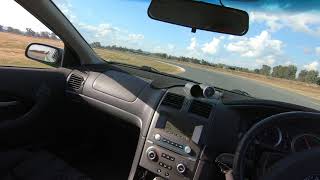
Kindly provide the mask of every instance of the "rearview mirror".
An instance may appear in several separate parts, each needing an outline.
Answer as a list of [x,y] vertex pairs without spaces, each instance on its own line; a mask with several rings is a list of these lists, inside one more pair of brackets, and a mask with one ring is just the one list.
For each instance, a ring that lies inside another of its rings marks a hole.
[[25,56],[29,58],[34,60],[50,64],[54,64],[60,61],[61,57],[61,49],[54,47],[49,45],[36,43],[33,43],[29,45],[28,46],[26,49]]
[[150,18],[161,21],[174,24],[192,28],[192,32],[194,32],[198,29],[203,30],[223,33],[235,35],[243,35],[247,33],[249,25],[249,16],[247,12],[240,10],[221,6],[198,1],[186,0],[152,0],[152,1],[148,9],[148,14]]

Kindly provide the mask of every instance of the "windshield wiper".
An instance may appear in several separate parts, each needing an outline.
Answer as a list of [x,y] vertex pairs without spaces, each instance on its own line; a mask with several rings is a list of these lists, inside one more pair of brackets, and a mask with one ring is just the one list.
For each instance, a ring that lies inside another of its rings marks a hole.
[[234,89],[230,91],[241,95],[252,97],[250,94],[245,91],[237,89]]
[[150,72],[161,73],[163,73],[155,68],[148,66],[138,66],[129,64],[123,63],[112,61],[106,61],[110,64],[113,64],[122,65],[130,67],[132,67],[142,70]]
[[141,66],[139,69],[152,72],[161,72],[155,68],[148,66]]

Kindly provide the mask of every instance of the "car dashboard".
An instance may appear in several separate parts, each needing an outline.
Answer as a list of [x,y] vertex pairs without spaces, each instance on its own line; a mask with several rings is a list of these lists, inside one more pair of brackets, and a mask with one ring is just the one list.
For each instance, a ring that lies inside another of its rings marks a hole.
[[[75,102],[81,102],[107,113],[116,116],[140,129],[140,136],[132,166],[128,179],[141,179],[141,172],[148,172],[154,176],[158,176],[167,179],[204,179],[221,178],[218,167],[214,164],[215,157],[221,153],[234,153],[238,143],[245,132],[255,123],[269,116],[283,112],[296,111],[314,111],[314,110],[290,104],[258,99],[215,88],[213,94],[210,90],[208,96],[204,91],[208,86],[170,76],[148,72],[137,69],[119,66],[102,68],[89,66],[69,71],[67,77],[67,94]],[[267,167],[268,163],[284,154],[318,145],[318,133],[312,126],[301,123],[301,125],[283,125],[279,127],[273,127],[257,138],[256,143],[261,148],[259,152],[253,151],[249,153],[254,157],[258,154],[266,158],[263,162],[258,162],[263,172]]]

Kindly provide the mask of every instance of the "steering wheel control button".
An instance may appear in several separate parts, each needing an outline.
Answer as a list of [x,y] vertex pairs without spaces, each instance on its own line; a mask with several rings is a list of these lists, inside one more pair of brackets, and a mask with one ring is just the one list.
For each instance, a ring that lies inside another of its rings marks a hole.
[[190,146],[185,146],[184,148],[184,152],[188,154],[190,154],[192,150],[191,150]]
[[157,169],[157,172],[160,173],[161,173],[161,169]]
[[165,176],[167,176],[168,178],[169,174],[168,171],[167,173],[166,171]]
[[155,134],[155,137],[154,135],[155,140],[160,141],[161,139],[161,135],[159,134]]
[[177,169],[178,173],[183,174],[185,173],[186,169],[185,165],[181,163],[180,162],[177,166]]
[[157,157],[157,153],[153,150],[149,150],[147,153],[147,155],[148,159],[152,161],[156,161]]

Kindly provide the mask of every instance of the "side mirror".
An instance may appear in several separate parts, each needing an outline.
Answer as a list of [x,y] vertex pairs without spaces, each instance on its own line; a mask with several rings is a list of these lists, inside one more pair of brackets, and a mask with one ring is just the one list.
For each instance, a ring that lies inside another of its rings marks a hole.
[[62,53],[62,49],[48,45],[44,44],[36,43],[32,43],[28,45],[25,52],[25,56],[31,59],[41,62],[49,64],[55,64],[61,61]]

